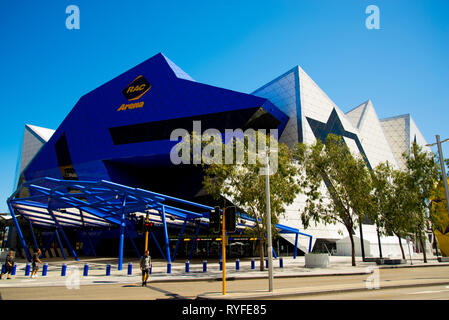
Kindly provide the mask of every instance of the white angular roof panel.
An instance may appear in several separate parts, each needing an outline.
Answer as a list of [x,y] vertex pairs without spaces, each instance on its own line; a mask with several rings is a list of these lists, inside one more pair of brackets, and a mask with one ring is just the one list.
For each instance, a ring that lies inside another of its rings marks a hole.
[[[290,146],[299,141],[309,144],[314,143],[317,138],[322,139],[332,132],[343,136],[346,144],[355,155],[365,154],[369,167],[374,168],[380,163],[387,161],[395,168],[401,168],[405,165],[401,161],[401,153],[410,150],[411,143],[415,138],[419,145],[425,144],[425,139],[409,115],[396,117],[380,121],[370,99],[345,114],[307,74],[301,67],[297,66],[253,92],[252,94],[266,98],[287,114],[290,118],[280,140]],[[344,225],[339,224],[330,226],[318,224],[305,229],[306,233],[310,234],[316,239],[323,238],[333,240],[341,239],[346,233]],[[291,205],[286,207],[285,216],[280,219],[280,223],[304,230],[299,217],[299,210],[305,206],[305,195],[300,194]],[[299,239],[301,250],[306,251],[307,239]],[[291,243],[294,243],[294,236],[286,234],[280,235]],[[326,188],[323,183],[321,192],[326,192]],[[376,233],[370,234],[366,236],[377,237]]]
[[398,165],[383,130],[374,108],[370,99],[346,114],[347,118],[351,121],[358,130],[358,135],[369,162],[373,168],[383,162],[388,161],[396,169]]
[[19,176],[38,152],[43,145],[50,139],[54,132],[54,130],[49,129],[32,125],[26,124],[25,126],[24,135],[20,160],[20,167]]
[[284,74],[260,88],[253,92],[252,94],[258,96],[268,99],[282,111],[287,114],[290,118],[279,140],[282,143],[284,143],[290,147],[295,143],[298,142],[298,132],[297,109],[297,97],[296,76],[295,67],[293,69]]

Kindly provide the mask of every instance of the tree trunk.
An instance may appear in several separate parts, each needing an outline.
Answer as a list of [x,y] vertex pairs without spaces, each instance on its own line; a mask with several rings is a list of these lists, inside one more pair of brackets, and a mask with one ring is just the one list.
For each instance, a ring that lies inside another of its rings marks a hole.
[[401,250],[403,260],[404,259],[406,259],[405,256],[404,250],[403,248],[401,239],[399,235],[397,234],[395,234],[397,237],[399,241],[400,248]]
[[351,242],[351,250],[352,262],[352,266],[356,266],[355,255],[355,248],[353,236],[351,231],[353,231],[349,229],[351,228],[348,228],[350,240]]
[[364,247],[363,236],[362,223],[360,222],[359,230],[360,232],[360,237],[361,249],[362,257],[362,261],[365,262],[365,252]]
[[423,259],[424,263],[427,263],[426,251],[425,242],[423,240],[422,234],[423,233],[419,232],[419,239],[423,253]]
[[264,243],[263,236],[260,236],[259,246],[260,264],[260,271],[264,271]]
[[379,257],[382,258],[382,251],[381,242],[379,229],[377,226],[376,230],[377,229],[378,244],[379,250]]

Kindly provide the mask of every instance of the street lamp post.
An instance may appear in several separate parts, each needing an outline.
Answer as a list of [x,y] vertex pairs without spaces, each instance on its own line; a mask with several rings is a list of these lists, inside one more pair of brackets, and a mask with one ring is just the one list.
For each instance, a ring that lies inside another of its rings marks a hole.
[[273,267],[272,260],[273,256],[272,251],[272,243],[271,220],[271,215],[270,192],[270,186],[269,177],[270,173],[269,162],[269,155],[267,151],[266,156],[266,196],[267,224],[268,250],[268,254],[269,288],[269,292],[273,292]]
[[425,145],[428,146],[432,146],[436,144],[437,145],[440,163],[442,173],[442,177],[445,190],[446,201],[446,205],[448,212],[448,217],[449,215],[449,190],[448,186],[444,160],[442,150],[441,143],[443,143],[449,141],[449,138],[442,141],[440,141],[440,136],[436,134],[436,143],[430,144]]

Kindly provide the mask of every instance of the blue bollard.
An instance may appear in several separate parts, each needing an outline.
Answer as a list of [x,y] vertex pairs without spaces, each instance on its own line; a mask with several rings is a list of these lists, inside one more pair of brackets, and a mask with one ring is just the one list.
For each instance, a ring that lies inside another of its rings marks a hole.
[[128,264],[128,273],[127,273],[129,276],[132,275],[132,264],[130,261]]
[[219,270],[222,271],[222,269],[223,265],[221,260],[220,259],[219,266]]
[[88,276],[89,266],[90,265],[86,263],[84,266],[83,275],[84,276]]
[[251,269],[254,270],[255,268],[255,261],[253,258],[251,261]]
[[171,263],[168,263],[167,266],[167,273],[170,274],[171,272]]
[[43,266],[42,272],[42,276],[47,276],[48,265],[46,262]]
[[269,267],[268,264],[268,259],[266,258],[265,260],[266,264],[265,262],[265,267],[268,268]]
[[185,262],[185,272],[188,273],[189,273],[189,266],[190,264],[188,260]]
[[238,271],[240,268],[240,263],[239,259],[236,259],[235,263],[236,265],[236,270]]
[[6,264],[2,264],[1,271],[2,274],[5,274],[6,270]]
[[279,258],[280,269],[281,268],[283,268],[283,258]]
[[68,265],[64,264],[62,266],[61,272],[61,276],[66,276],[67,266]]
[[203,272],[207,272],[207,262],[205,259],[203,262]]
[[11,274],[12,275],[16,275],[16,270],[17,264],[14,264]]
[[107,264],[106,269],[106,276],[110,276],[111,274],[111,265],[109,264]]
[[31,267],[30,263],[27,263],[26,265],[25,272],[25,276],[29,276],[30,274]]

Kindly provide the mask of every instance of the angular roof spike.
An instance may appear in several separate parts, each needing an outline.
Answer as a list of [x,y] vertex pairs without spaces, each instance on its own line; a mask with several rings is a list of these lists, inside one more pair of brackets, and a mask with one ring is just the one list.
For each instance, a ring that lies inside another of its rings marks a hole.
[[187,80],[191,81],[195,81],[194,79],[179,67],[172,61],[162,53],[159,54],[167,61],[167,62],[170,67],[173,71],[175,73],[176,77]]

